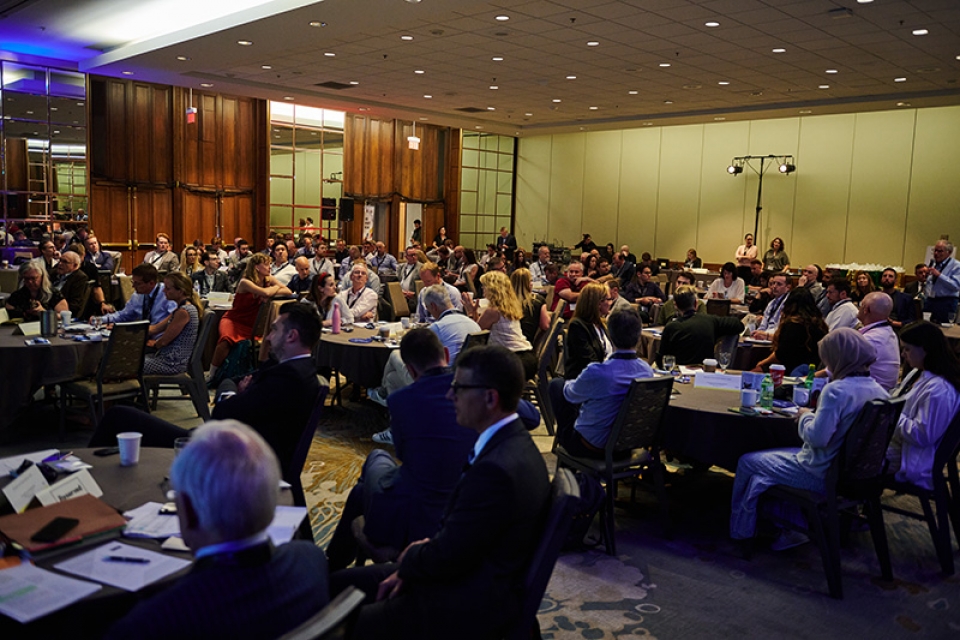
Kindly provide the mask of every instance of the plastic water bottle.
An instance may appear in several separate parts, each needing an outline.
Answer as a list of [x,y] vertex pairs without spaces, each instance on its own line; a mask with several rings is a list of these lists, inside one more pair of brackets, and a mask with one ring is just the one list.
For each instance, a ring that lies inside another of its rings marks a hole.
[[770,375],[766,374],[761,384],[760,404],[763,409],[772,410],[773,406],[773,401],[774,387],[772,379]]
[[815,366],[812,362],[809,366],[808,373],[805,379],[804,384],[805,388],[809,390],[812,389],[815,377]]
[[334,301],[331,323],[331,329],[333,334],[339,334],[341,331],[341,317],[339,304]]

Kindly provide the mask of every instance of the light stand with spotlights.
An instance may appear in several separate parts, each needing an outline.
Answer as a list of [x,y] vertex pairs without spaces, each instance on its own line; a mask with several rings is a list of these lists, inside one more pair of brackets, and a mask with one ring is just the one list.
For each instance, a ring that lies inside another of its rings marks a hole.
[[[767,155],[763,156],[743,156],[733,158],[726,171],[735,177],[743,172],[745,165],[758,174],[758,188],[755,218],[754,240],[756,245],[760,246],[760,239],[758,234],[760,218],[762,207],[762,190],[764,173],[772,166],[777,165],[779,173],[790,174],[796,171],[795,161],[792,155],[780,156]],[[759,169],[750,163],[755,160],[759,160]]]

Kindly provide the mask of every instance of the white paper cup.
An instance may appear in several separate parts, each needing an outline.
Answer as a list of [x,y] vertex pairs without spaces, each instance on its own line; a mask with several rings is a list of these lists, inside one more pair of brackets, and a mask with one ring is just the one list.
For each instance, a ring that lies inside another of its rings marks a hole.
[[72,312],[68,310],[60,311],[60,315],[63,326],[69,325],[72,319]]
[[703,371],[712,373],[715,372],[717,368],[717,364],[718,364],[716,359],[708,358],[703,361]]
[[405,331],[409,329],[410,327],[410,318],[408,317],[402,317],[400,320],[401,325],[403,330]]
[[759,401],[759,391],[754,389],[741,389],[740,402],[742,407],[753,407],[757,405]]
[[792,398],[794,403],[799,407],[806,407],[809,401],[809,390],[802,386],[798,385],[794,387]]
[[932,312],[923,312],[923,320],[928,322],[931,321],[932,316]]
[[137,465],[139,461],[140,449],[142,434],[138,432],[123,432],[117,434],[120,462],[121,466],[130,466]]

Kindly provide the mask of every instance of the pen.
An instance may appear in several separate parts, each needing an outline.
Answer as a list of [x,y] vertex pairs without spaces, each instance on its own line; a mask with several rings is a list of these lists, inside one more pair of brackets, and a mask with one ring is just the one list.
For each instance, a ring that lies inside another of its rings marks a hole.
[[139,564],[147,564],[151,561],[148,559],[135,557],[119,556],[105,556],[102,560],[109,562],[117,562]]

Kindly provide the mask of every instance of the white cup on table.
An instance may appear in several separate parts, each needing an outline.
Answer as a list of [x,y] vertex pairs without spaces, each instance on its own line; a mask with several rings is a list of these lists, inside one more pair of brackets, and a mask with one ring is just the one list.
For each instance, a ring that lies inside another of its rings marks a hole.
[[755,389],[741,389],[740,400],[741,407],[755,407],[759,402],[759,391]]
[[65,327],[69,325],[72,319],[72,312],[68,310],[65,310],[60,312],[61,321],[63,326]]
[[117,434],[119,452],[120,456],[120,466],[133,466],[138,464],[140,455],[140,450],[142,434],[138,432],[122,432]]

